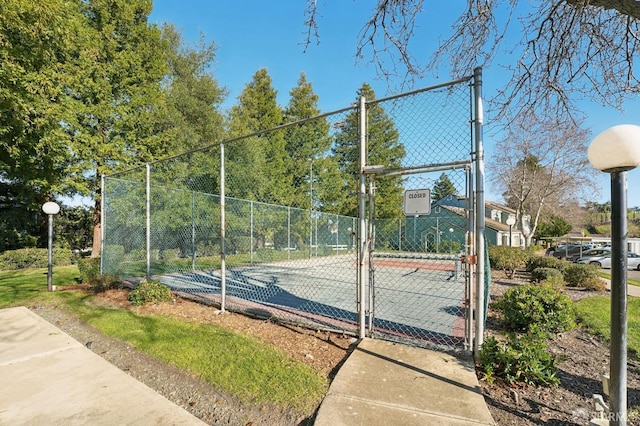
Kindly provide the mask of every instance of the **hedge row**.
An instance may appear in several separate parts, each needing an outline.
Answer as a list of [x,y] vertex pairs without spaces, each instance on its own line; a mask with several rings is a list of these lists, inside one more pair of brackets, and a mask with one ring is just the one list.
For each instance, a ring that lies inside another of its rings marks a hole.
[[563,286],[584,288],[590,290],[604,290],[604,283],[598,275],[598,268],[592,265],[573,263],[550,256],[539,256],[532,250],[523,250],[519,247],[491,246],[488,252],[491,268],[503,270],[508,278],[512,278],[516,270],[525,269],[531,273],[531,282],[548,284],[558,289]]
[[[24,248],[26,249],[10,250],[0,253],[0,270],[14,270],[28,268],[44,268],[48,266],[48,250],[37,248]],[[73,255],[71,249],[59,248],[54,248],[52,254],[54,266],[66,266],[72,264],[73,260]]]

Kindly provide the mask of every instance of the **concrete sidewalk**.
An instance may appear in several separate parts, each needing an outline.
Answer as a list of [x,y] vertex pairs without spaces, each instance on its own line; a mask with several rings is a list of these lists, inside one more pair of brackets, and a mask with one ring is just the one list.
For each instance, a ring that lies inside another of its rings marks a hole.
[[472,360],[464,361],[448,354],[396,344],[380,340],[363,339],[336,375],[317,415],[315,426],[365,425],[369,426],[382,425],[436,425],[440,426],[467,425],[495,425],[479,387]]
[[[640,286],[632,285],[627,285],[627,295],[633,297],[640,297]],[[602,279],[605,281],[607,290],[611,290],[611,281],[607,279]]]
[[7,425],[205,425],[200,420],[108,362],[57,328],[26,308],[19,307],[0,310],[0,424]]

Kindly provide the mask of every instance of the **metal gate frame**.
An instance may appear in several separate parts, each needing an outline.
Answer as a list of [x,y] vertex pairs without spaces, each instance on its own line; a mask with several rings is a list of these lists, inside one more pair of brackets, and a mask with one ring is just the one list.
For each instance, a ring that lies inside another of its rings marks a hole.
[[[485,225],[484,188],[483,110],[482,95],[482,69],[478,66],[472,76],[419,90],[425,91],[469,81],[473,88],[473,97],[471,130],[475,151],[470,153],[470,161],[459,161],[390,170],[385,170],[383,166],[366,164],[367,152],[367,121],[366,108],[367,102],[364,97],[360,97],[360,151],[358,257],[358,278],[357,306],[359,317],[359,338],[372,337],[375,314],[375,278],[374,274],[375,228],[373,224],[373,215],[375,203],[375,180],[394,176],[415,174],[464,168],[466,172],[466,190],[468,218],[468,228],[465,252],[462,260],[465,270],[465,316],[465,350],[472,351],[477,359],[483,342],[486,310],[485,295],[485,252],[484,229]],[[379,102],[409,95],[416,91],[377,100]],[[368,261],[369,268],[365,267]],[[367,282],[369,290],[367,294]]]

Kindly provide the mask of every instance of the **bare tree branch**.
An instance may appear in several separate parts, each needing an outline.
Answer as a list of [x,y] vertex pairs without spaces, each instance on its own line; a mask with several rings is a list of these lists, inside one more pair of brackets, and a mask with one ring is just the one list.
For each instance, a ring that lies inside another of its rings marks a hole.
[[[557,206],[582,201],[593,194],[595,188],[593,176],[595,172],[589,164],[585,154],[588,138],[588,132],[579,128],[581,123],[553,121],[541,121],[540,117],[532,113],[510,121],[505,138],[497,143],[495,154],[489,164],[492,169],[492,185],[500,191],[509,205],[516,210],[516,218],[520,224],[528,245],[540,221],[546,219],[551,211],[556,215],[562,216]],[[523,226],[528,215],[531,219],[529,230]],[[550,206],[555,206],[555,210],[550,210]]]
[[[584,116],[576,107],[577,100],[588,99],[620,109],[625,99],[640,94],[640,74],[637,69],[637,59],[640,54],[640,0],[567,0],[531,1],[526,10],[518,0],[467,0],[466,8],[454,23],[451,35],[443,41],[428,63],[422,65],[412,53],[411,45],[417,20],[420,15],[429,12],[429,2],[424,0],[377,0],[375,8],[360,32],[356,46],[356,57],[362,60],[367,59],[388,82],[398,78],[406,85],[411,85],[428,71],[436,73],[443,66],[449,67],[454,78],[469,75],[475,67],[490,65],[500,52],[509,56],[508,62],[498,64],[513,74],[510,80],[491,100],[490,106],[496,120],[515,113],[528,114],[534,111],[538,114],[580,122]],[[316,0],[307,0],[306,16],[307,32],[306,46],[313,38],[318,39],[317,12]]]

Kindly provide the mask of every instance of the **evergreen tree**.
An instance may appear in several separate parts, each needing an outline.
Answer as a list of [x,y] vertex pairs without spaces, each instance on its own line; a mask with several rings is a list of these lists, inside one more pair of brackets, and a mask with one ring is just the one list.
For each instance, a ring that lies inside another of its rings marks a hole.
[[570,232],[573,227],[563,218],[555,215],[551,215],[548,220],[539,224],[536,230],[536,235],[538,238],[545,237],[560,237]]
[[[400,168],[405,154],[404,146],[399,142],[399,134],[393,122],[389,117],[381,104],[375,102],[375,94],[372,88],[366,82],[358,91],[358,98],[364,96],[367,101],[367,154],[366,165],[382,165],[387,169]],[[359,149],[359,112],[356,111],[348,115],[336,137],[333,150],[342,178],[342,185],[339,189],[343,197],[341,205],[337,206],[339,213],[356,217],[358,213]],[[384,177],[376,180],[376,216],[380,218],[394,218],[403,216],[402,209],[403,186],[401,177]]]
[[[82,18],[79,14],[75,3],[62,0],[45,0],[34,2],[27,0],[2,0],[0,7],[0,134],[0,251],[36,245],[39,235],[46,235],[45,221],[40,208],[44,201],[49,201],[64,179],[69,153],[69,138],[60,130],[60,123],[65,121],[65,114],[68,109],[69,99],[64,89],[67,76],[64,68],[73,57]],[[46,244],[46,238],[40,238],[40,244]]]
[[433,190],[431,196],[433,202],[439,201],[449,195],[456,195],[457,192],[455,187],[449,178],[445,173],[442,173],[439,178],[434,184]]
[[[175,151],[182,152],[216,143],[224,140],[224,116],[220,112],[220,107],[227,94],[227,90],[220,86],[212,74],[208,71],[215,59],[216,46],[213,42],[207,44],[202,38],[197,46],[186,46],[182,35],[171,25],[165,25],[162,29],[162,37],[168,44],[168,73],[164,83],[164,90],[166,94],[166,109],[159,119],[159,132],[168,145],[175,147]],[[212,153],[213,149],[206,152],[197,152],[192,154],[188,161],[184,157],[184,167],[179,170],[176,163],[171,163],[171,172],[167,171],[160,176],[169,184],[175,184],[175,179],[181,179],[186,186],[194,190],[212,193],[219,193],[219,178],[220,156]]]
[[[289,174],[293,179],[293,183],[296,189],[294,196],[293,205],[304,208],[309,208],[312,196],[316,201],[318,195],[322,190],[319,185],[318,176],[323,171],[326,156],[330,153],[331,143],[328,124],[326,118],[308,121],[302,124],[285,128],[286,149],[289,161]],[[306,76],[302,72],[297,86],[290,91],[290,100],[284,112],[285,122],[293,122],[314,117],[321,113],[317,106],[319,96],[313,92],[312,85],[306,80]],[[312,190],[316,192],[316,197],[313,197]]]
[[251,134],[257,134],[251,137],[232,142],[225,147],[229,164],[228,169],[230,196],[283,205],[290,205],[293,199],[293,179],[289,173],[288,154],[286,150],[283,130],[264,132],[283,123],[283,112],[276,99],[277,91],[273,88],[271,78],[265,68],[255,73],[252,81],[246,85],[238,99],[239,103],[232,108],[230,120],[231,136],[236,137]]

